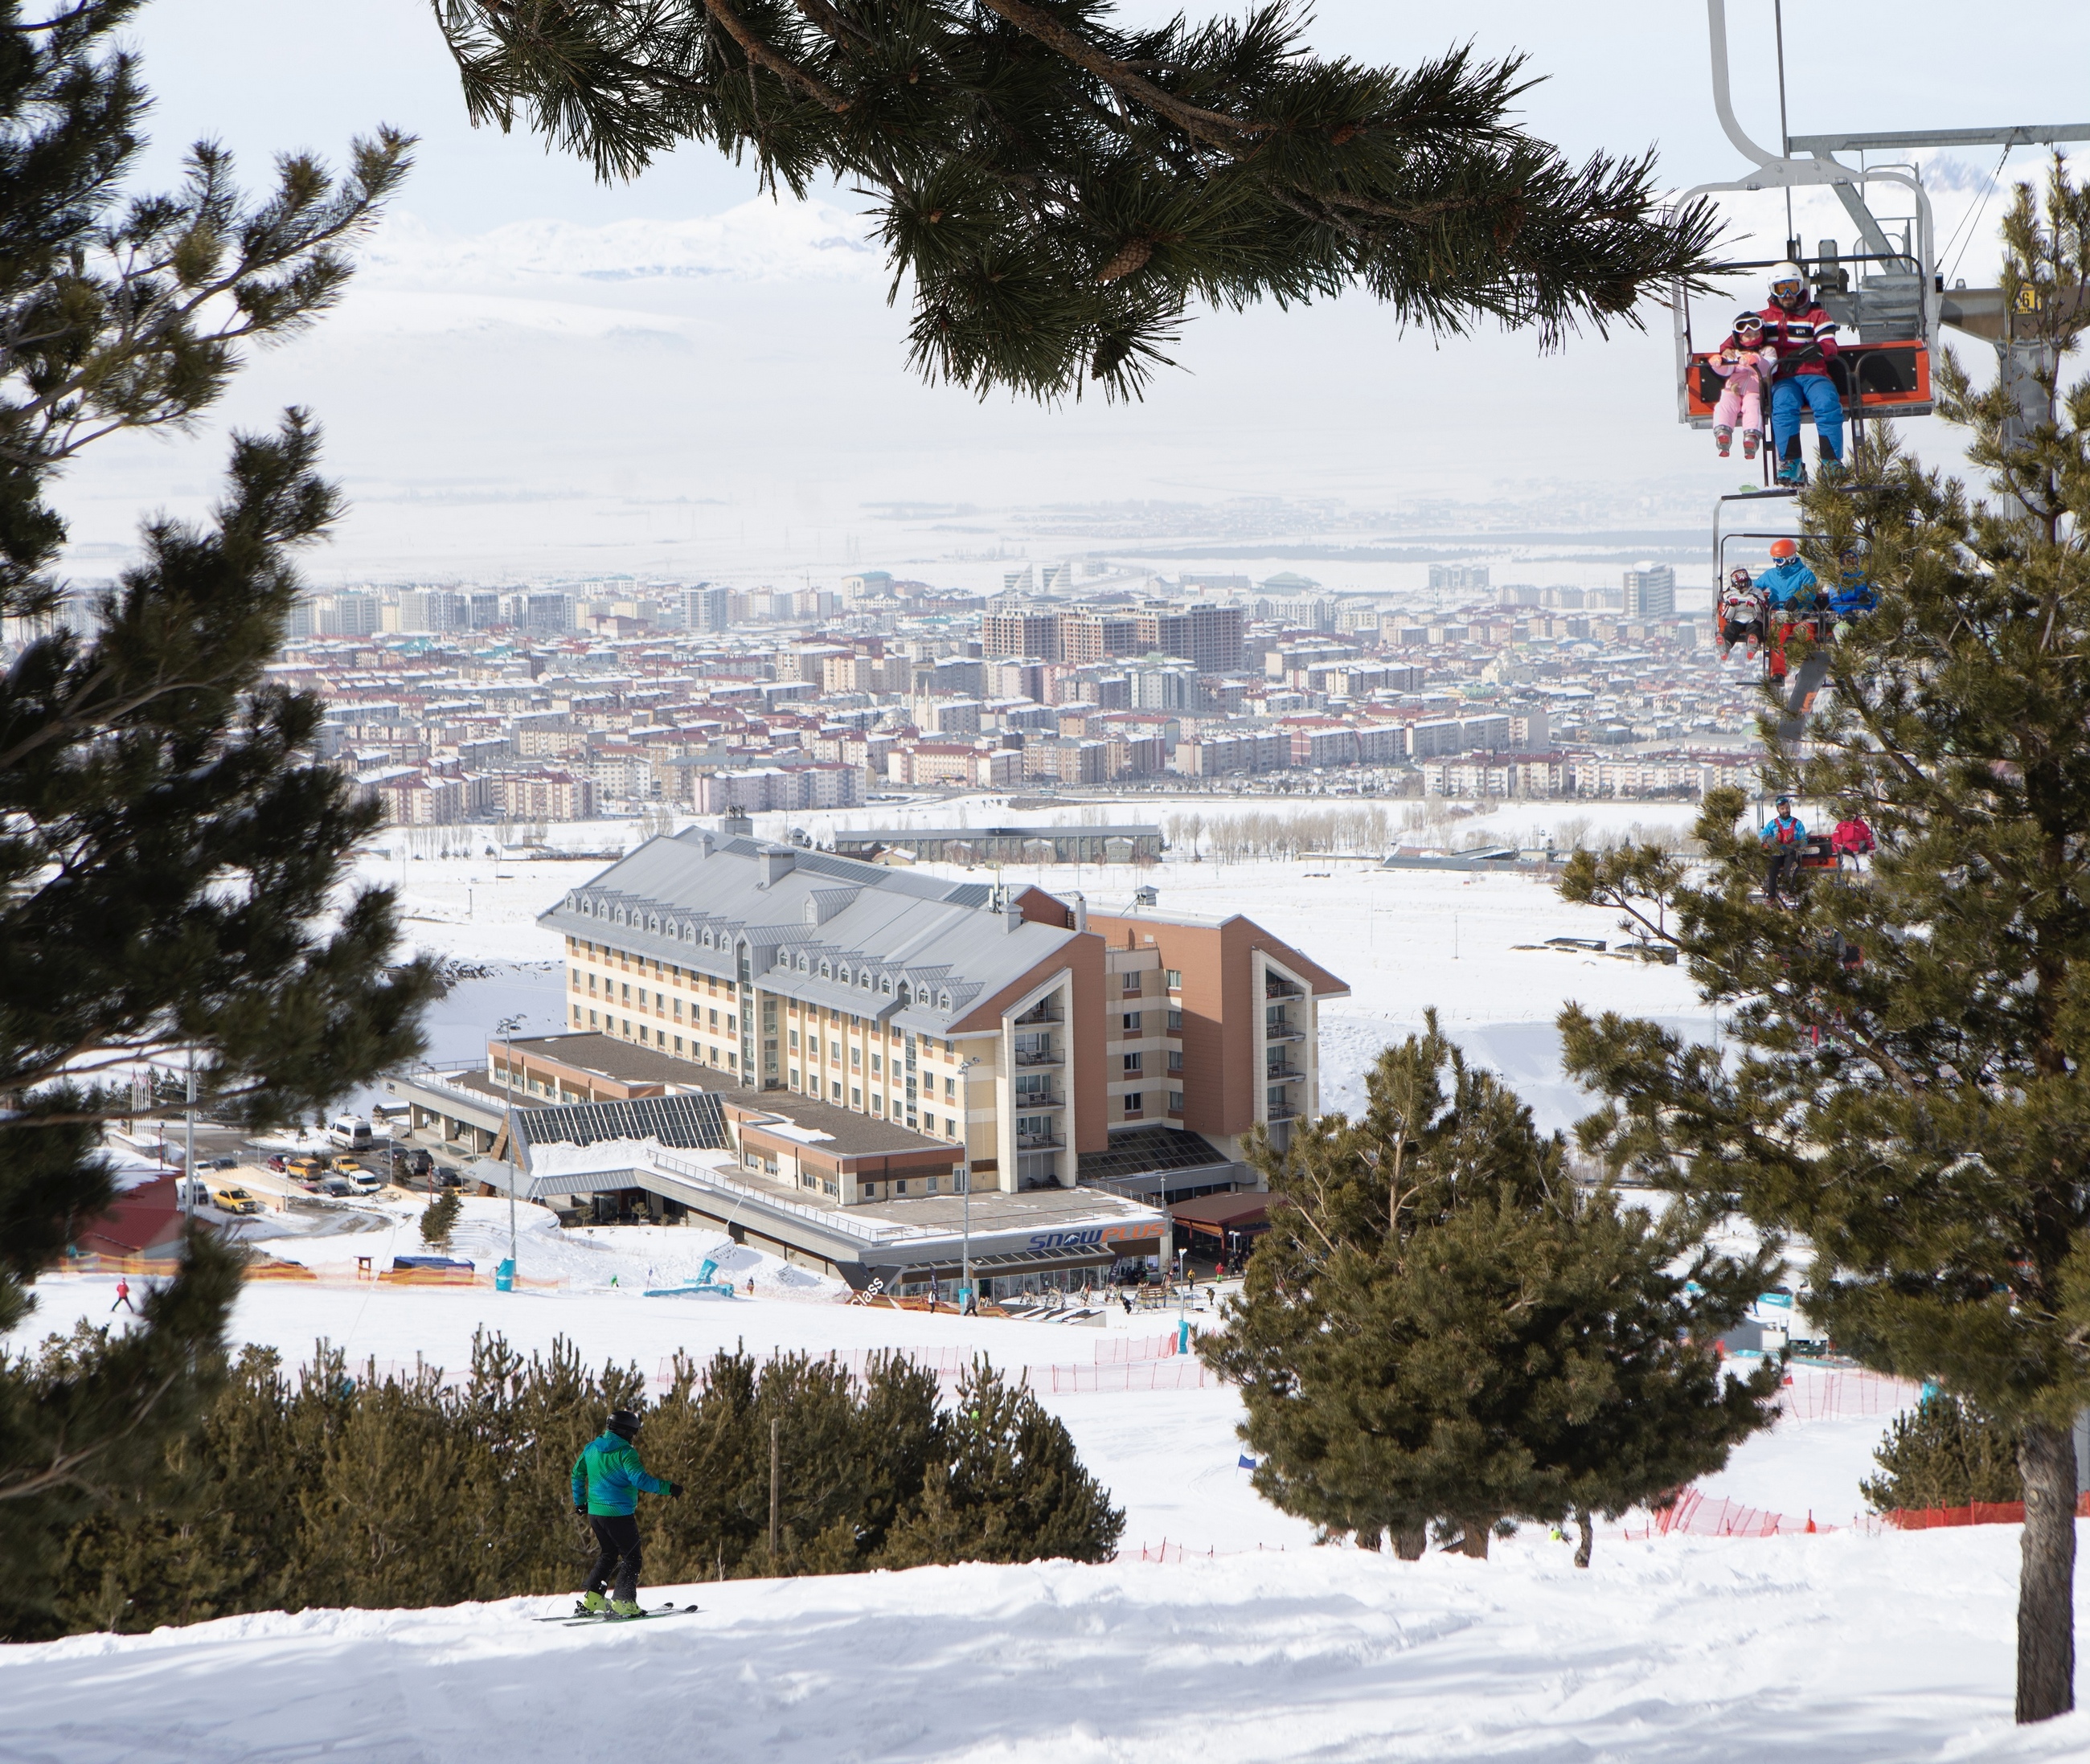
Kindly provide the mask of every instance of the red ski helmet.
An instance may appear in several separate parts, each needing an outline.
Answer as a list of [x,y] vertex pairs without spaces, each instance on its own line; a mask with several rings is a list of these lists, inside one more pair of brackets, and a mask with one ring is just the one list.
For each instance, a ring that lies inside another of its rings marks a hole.
[[1783,560],[1797,556],[1797,543],[1791,538],[1782,538],[1774,541],[1770,548],[1773,558]]

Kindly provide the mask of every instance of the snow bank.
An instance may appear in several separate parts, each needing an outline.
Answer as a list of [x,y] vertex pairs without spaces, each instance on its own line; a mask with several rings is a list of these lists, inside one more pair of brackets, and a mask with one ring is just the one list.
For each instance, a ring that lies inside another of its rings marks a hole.
[[254,1616],[130,1638],[86,1637],[0,1653],[11,1758],[98,1764],[155,1755],[200,1762],[333,1756],[393,1760],[499,1758],[506,1764],[560,1764],[608,1749],[627,1764],[716,1758],[809,1764],[878,1761],[1049,1761],[1053,1764],[1273,1764],[1418,1758],[1605,1761],[2079,1758],[2090,1750],[2090,1713],[2019,1732],[2010,1722],[2016,1530],[2002,1526],[1873,1539],[1847,1535],[1754,1543],[1680,1539],[1601,1548],[1591,1572],[1574,1571],[1565,1545],[1519,1539],[1482,1564],[1442,1556],[1413,1566],[1352,1551],[1301,1549],[1153,1565],[1051,1564],[648,1589],[703,1603],[700,1614],[621,1629],[530,1622],[569,1605],[563,1597],[422,1612]]

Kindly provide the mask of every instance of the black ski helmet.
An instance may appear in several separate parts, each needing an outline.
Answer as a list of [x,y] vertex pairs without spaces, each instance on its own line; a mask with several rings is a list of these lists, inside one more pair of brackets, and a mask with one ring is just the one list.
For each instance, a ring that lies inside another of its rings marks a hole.
[[642,1418],[634,1411],[620,1409],[611,1413],[604,1423],[605,1431],[615,1434],[628,1441],[638,1433],[643,1425]]

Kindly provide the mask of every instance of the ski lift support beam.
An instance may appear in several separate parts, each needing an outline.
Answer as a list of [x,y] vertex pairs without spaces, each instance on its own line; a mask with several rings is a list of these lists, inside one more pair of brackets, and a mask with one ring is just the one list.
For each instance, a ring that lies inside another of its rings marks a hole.
[[1791,148],[1818,156],[1849,152],[1959,146],[2050,144],[2090,139],[2090,123],[2071,125],[2026,125],[2002,127],[1798,135],[1791,138]]
[[[1733,109],[1725,0],[1707,0],[1713,92],[1716,115],[1727,137],[1758,170],[1740,180],[1701,184],[1684,193],[1676,205],[1685,208],[1701,196],[1726,191],[1755,191],[1812,184],[1830,187],[1858,222],[1862,235],[1873,252],[1899,255],[1858,194],[1864,183],[1877,181],[1900,184],[1912,194],[1916,210],[1917,294],[1921,309],[1920,341],[1929,350],[1937,348],[1941,303],[1935,285],[1933,219],[1930,200],[1919,178],[1903,170],[1851,168],[1828,157],[1796,157],[1765,148],[1744,131]],[[1679,285],[1671,293],[1679,418],[1691,419],[1688,383],[1692,356],[1686,290]]]

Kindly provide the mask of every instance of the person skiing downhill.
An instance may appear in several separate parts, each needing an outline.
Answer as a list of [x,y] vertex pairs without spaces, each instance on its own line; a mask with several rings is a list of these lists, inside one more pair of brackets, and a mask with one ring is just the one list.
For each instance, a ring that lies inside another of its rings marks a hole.
[[[620,1409],[608,1415],[603,1433],[587,1444],[573,1466],[571,1483],[574,1512],[587,1519],[599,1549],[580,1602],[583,1611],[628,1618],[643,1615],[636,1598],[643,1552],[634,1513],[639,1492],[682,1496],[683,1486],[652,1476],[645,1470],[634,1443],[643,1418],[632,1410]],[[614,1590],[606,1602],[603,1594],[614,1574]]]

